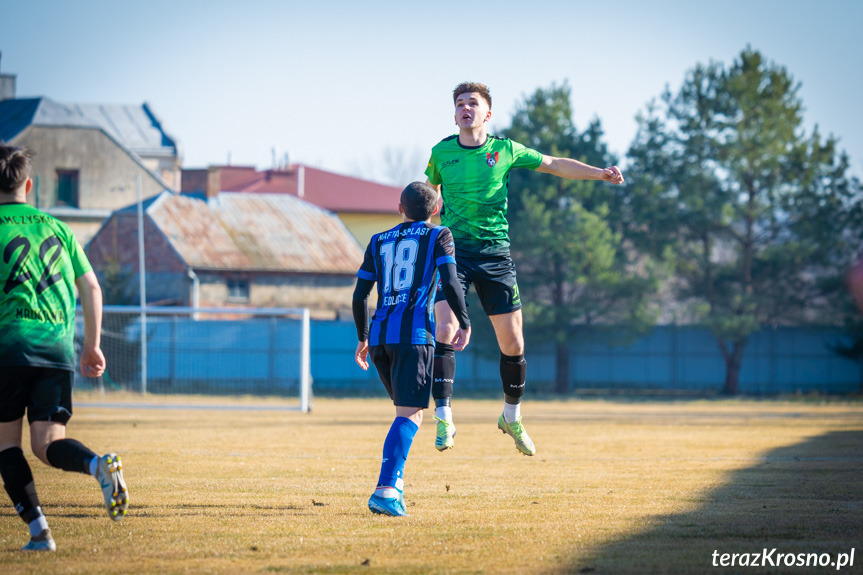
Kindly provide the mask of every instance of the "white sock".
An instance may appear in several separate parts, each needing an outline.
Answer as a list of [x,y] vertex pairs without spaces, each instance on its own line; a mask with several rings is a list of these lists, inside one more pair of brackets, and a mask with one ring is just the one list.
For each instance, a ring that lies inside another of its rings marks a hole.
[[443,420],[451,422],[452,420],[452,411],[451,406],[440,406],[435,408],[435,416]]
[[374,495],[383,498],[388,499],[397,498],[399,494],[397,489],[390,487],[377,487],[375,490]]
[[[39,535],[43,530],[48,528],[48,524],[44,515],[40,514],[40,516],[28,523],[28,525],[31,536],[35,537]],[[40,510],[41,513],[41,507]]]
[[89,472],[93,477],[97,477],[98,471],[98,466],[100,458],[99,456],[95,456],[90,460],[89,465]]
[[520,404],[514,404],[504,403],[504,407],[503,414],[504,418],[507,423],[511,423],[517,421],[520,417]]
[[391,498],[398,498],[400,493],[403,492],[404,486],[404,482],[402,478],[397,478],[395,486],[378,486],[375,490],[374,495],[384,498],[390,499]]

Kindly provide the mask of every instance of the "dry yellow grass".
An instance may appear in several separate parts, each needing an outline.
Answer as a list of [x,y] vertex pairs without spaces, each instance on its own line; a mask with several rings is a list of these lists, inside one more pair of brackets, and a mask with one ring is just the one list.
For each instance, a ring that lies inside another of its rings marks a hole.
[[[122,455],[132,503],[128,518],[113,524],[100,506],[100,494],[93,479],[47,468],[29,456],[43,504],[59,548],[56,554],[26,555],[16,550],[26,542],[26,530],[7,502],[0,513],[0,571],[5,573],[184,572],[229,573],[597,573],[697,573],[712,571],[712,552],[760,552],[763,547],[777,547],[780,552],[842,553],[858,546],[853,573],[863,564],[863,404],[839,403],[728,401],[626,402],[601,401],[525,402],[523,419],[539,450],[535,458],[522,457],[496,427],[498,401],[457,401],[454,408],[458,430],[455,449],[441,454],[434,450],[431,417],[416,436],[406,471],[406,496],[411,517],[398,519],[371,515],[365,504],[377,478],[382,445],[394,408],[384,400],[317,400],[313,414],[284,411],[78,408],[68,433],[100,451],[115,450]],[[205,398],[150,398],[141,401],[279,406],[280,400]],[[100,401],[97,397],[76,396],[78,403]]]

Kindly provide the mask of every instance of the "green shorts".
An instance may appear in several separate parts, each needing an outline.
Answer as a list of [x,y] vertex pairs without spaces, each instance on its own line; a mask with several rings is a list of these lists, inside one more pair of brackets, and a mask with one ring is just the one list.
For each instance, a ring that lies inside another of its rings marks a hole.
[[40,421],[51,421],[66,424],[72,415],[71,394],[74,376],[74,371],[53,368],[30,366],[1,366],[0,371],[0,422],[11,422],[22,418],[26,411],[29,422]]

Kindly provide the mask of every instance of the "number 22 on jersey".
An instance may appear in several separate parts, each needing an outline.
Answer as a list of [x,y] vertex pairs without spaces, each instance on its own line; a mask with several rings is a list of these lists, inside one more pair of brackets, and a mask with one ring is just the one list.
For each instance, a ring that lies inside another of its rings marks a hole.
[[[11,290],[31,279],[32,275],[31,271],[20,271],[31,247],[30,241],[21,235],[8,242],[3,251],[3,260],[6,264],[10,263],[16,250],[22,248],[13,264],[9,275],[3,287],[3,291],[8,294]],[[50,236],[41,243],[39,250],[39,257],[45,269],[38,281],[35,293],[40,294],[46,289],[61,279],[61,273],[51,274],[50,270],[61,254],[61,242],[57,236]],[[52,248],[56,248],[50,259],[46,262],[45,257]]]

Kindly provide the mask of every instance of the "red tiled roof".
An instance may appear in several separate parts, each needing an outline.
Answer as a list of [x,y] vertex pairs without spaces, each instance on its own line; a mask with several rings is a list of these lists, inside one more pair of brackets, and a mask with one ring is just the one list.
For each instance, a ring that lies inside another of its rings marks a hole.
[[259,172],[252,166],[247,167],[243,166],[227,166],[220,169],[221,185],[221,191],[238,191],[256,181],[260,178]]
[[[343,175],[303,165],[304,173],[304,182],[302,199],[325,209],[335,212],[354,212],[365,213],[398,214],[398,205],[401,188]],[[292,165],[288,169],[257,171],[253,168],[228,166],[219,167],[221,182],[219,191],[228,192],[287,194],[297,196],[299,165]],[[206,181],[206,169],[201,180],[201,170],[184,170],[183,175],[184,180],[183,187],[184,191],[193,191],[202,190]]]
[[357,212],[398,214],[399,199],[401,192],[400,188],[342,175],[305,166],[303,199],[329,210],[339,212]]

